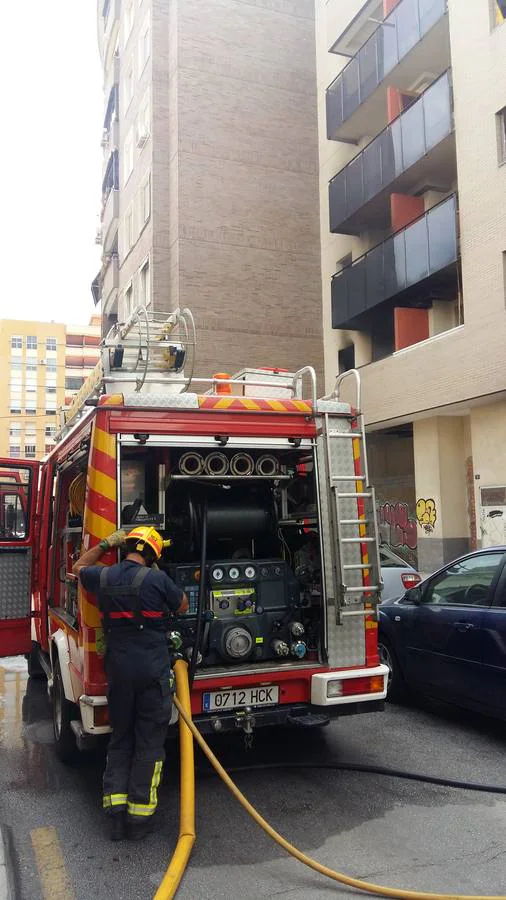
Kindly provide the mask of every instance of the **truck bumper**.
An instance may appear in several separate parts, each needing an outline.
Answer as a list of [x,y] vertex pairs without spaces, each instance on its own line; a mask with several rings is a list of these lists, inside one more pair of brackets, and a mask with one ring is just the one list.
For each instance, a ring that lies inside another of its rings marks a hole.
[[[254,708],[250,711],[254,721],[254,728],[268,726],[322,727],[328,724],[330,720],[341,716],[380,711],[384,709],[384,700],[369,700],[348,703],[340,706],[323,707],[303,703],[282,705],[271,708]],[[243,718],[237,715],[237,710],[231,710],[218,713],[198,714],[192,717],[201,734],[220,733],[235,731],[243,727]]]

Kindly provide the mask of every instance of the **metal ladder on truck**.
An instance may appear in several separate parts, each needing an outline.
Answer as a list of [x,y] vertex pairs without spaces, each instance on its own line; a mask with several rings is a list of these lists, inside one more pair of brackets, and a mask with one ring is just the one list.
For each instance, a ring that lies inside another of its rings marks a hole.
[[331,546],[338,551],[332,554],[332,579],[337,624],[342,624],[342,617],[371,615],[379,603],[382,586],[379,553],[379,547],[374,488],[370,486],[365,441],[365,429],[361,408],[361,391],[360,376],[357,370],[349,370],[338,376],[333,393],[323,401],[340,401],[340,386],[345,378],[354,377],[356,384],[356,406],[352,408],[352,416],[325,410],[325,404],[321,403],[321,441],[330,491],[328,517]]

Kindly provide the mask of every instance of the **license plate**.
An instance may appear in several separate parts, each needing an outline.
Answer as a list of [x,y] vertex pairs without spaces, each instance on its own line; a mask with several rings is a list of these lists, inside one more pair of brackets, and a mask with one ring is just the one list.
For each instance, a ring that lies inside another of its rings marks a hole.
[[239,708],[243,707],[252,706],[256,707],[273,705],[277,703],[279,699],[279,686],[268,686],[264,687],[226,690],[211,692],[207,692],[203,694],[203,711],[210,711]]

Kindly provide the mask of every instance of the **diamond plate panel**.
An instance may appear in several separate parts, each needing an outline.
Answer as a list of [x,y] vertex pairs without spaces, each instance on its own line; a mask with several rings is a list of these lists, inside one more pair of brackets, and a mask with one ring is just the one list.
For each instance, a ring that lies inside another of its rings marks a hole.
[[0,555],[0,620],[22,618],[30,615],[31,607],[31,588],[30,584],[31,564],[31,550],[1,550]]
[[342,615],[342,625],[335,625],[335,609],[331,610],[334,620],[333,627],[329,621],[328,640],[328,662],[331,667],[339,667],[364,665],[366,661],[365,634],[365,624],[363,616],[350,616]]
[[153,394],[138,392],[124,395],[124,403],[126,407],[160,408],[193,409],[198,409],[199,407],[197,394],[191,393],[173,393]]
[[316,409],[318,413],[341,414],[341,415],[350,416],[352,411],[350,404],[335,400],[318,399]]

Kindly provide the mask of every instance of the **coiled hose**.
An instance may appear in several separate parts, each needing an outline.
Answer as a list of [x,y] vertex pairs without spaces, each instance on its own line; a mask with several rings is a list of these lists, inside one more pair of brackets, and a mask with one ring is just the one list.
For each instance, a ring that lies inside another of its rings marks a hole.
[[[216,772],[242,806],[262,829],[283,849],[304,864],[318,873],[347,886],[379,896],[394,898],[401,900],[506,900],[506,895],[466,895],[415,891],[388,887],[364,881],[333,870],[323,865],[301,851],[279,834],[258,812],[247,799],[227,773],[192,721],[191,715],[187,671],[185,663],[178,660],[176,667],[177,693],[175,699],[175,703],[182,721],[209,761]],[[177,847],[172,862],[159,890],[155,896],[155,900],[165,900],[174,896],[182,874],[182,870],[172,893],[161,892],[173,865],[178,850]],[[181,750],[182,771],[180,776],[186,780],[189,760],[189,751],[185,749],[185,759]],[[183,800],[181,796],[181,822],[183,825]],[[191,750],[191,763],[193,766],[193,750]],[[185,866],[189,856],[190,848],[186,857]],[[193,828],[193,841],[195,836]]]

